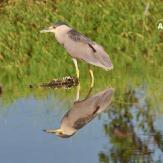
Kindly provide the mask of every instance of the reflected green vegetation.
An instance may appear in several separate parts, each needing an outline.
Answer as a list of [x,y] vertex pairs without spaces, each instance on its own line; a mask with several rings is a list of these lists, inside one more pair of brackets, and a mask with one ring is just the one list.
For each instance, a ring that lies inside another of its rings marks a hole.
[[99,153],[99,161],[108,163],[109,162],[162,162],[163,142],[163,135],[161,130],[160,132],[160,127],[157,125],[159,117],[156,112],[156,107],[151,105],[149,98],[145,98],[145,93],[142,88],[135,90],[128,90],[125,94],[124,99],[124,103],[113,103],[112,108],[108,113],[108,118],[110,119],[109,123],[105,123],[103,127],[106,135],[109,139],[112,146],[107,150],[105,150]]

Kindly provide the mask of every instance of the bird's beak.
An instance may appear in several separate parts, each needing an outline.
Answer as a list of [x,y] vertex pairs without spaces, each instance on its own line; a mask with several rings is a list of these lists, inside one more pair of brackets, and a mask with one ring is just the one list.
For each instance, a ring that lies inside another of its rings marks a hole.
[[42,131],[52,134],[56,134],[57,133],[57,129],[46,129]]
[[41,33],[54,32],[54,28],[50,26],[49,28],[41,30],[40,33]]
[[46,129],[42,131],[52,134],[54,134],[59,135],[63,133],[63,130],[59,128],[60,129]]

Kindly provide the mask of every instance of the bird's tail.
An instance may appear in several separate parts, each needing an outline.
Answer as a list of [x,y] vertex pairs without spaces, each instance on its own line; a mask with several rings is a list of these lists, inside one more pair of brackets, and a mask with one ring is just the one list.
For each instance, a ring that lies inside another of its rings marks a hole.
[[95,45],[94,46],[96,50],[96,52],[94,54],[96,58],[99,63],[99,65],[98,66],[103,68],[107,71],[113,69],[113,65],[109,56],[105,51],[102,46],[101,46],[97,44]]

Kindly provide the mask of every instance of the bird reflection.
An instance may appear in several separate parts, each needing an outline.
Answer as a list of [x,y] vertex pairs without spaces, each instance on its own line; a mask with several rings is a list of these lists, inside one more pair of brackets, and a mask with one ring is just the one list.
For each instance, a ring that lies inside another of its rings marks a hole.
[[[60,128],[58,129],[49,129],[43,130],[48,133],[55,134],[60,137],[65,138],[71,137],[73,135],[80,129],[83,127],[93,119],[99,114],[105,110],[111,103],[111,100],[113,95],[114,89],[112,88],[108,88],[104,90],[96,94],[97,95],[90,96],[90,89],[88,94],[84,100],[79,100],[74,102],[73,106],[71,108],[63,117],[61,121]],[[77,93],[78,95],[79,98],[79,93]]]

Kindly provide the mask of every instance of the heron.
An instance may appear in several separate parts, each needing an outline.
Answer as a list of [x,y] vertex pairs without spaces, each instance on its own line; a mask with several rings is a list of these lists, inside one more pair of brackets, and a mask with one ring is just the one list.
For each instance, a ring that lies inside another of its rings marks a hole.
[[93,41],[84,35],[78,32],[74,29],[65,23],[63,22],[57,22],[55,23],[46,29],[40,31],[41,33],[45,33],[49,32],[54,33],[56,39],[60,44],[64,46],[68,53],[72,58],[72,60],[75,66],[77,78],[79,79],[79,71],[78,64],[77,60],[81,60],[86,62],[87,64],[88,62],[89,71],[91,78],[91,87],[93,87],[94,83],[94,76],[93,71],[90,65],[92,65],[100,67],[106,70],[107,71],[113,69],[113,65],[111,61],[109,56],[101,45]]
[[114,92],[114,89],[112,88],[108,88],[102,91],[93,96],[88,97],[83,100],[79,101],[75,101],[73,105],[70,110],[66,112],[61,121],[60,128],[58,129],[48,129],[42,130],[48,133],[55,134],[60,137],[63,138],[67,138],[73,136],[77,131],[83,127],[92,120],[98,115],[104,111],[105,111],[107,107],[111,104],[112,97]]

